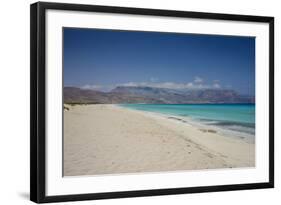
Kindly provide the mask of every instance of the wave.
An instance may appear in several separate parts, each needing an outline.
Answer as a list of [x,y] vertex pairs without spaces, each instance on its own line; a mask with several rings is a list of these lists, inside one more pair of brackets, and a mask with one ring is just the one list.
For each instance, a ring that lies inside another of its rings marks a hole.
[[226,121],[219,120],[201,119],[197,119],[201,122],[208,125],[212,125],[220,127],[231,130],[245,133],[253,135],[255,134],[255,123],[242,122]]

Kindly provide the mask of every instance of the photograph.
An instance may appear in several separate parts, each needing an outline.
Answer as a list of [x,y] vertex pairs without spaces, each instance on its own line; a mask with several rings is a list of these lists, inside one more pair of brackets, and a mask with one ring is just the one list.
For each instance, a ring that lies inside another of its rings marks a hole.
[[63,111],[63,140],[62,173],[64,177],[77,176],[136,174],[191,171],[221,169],[226,170],[252,168],[256,167],[255,144],[255,58],[256,36],[220,35],[210,34],[165,32],[68,27],[63,27],[62,31]]
[[214,192],[274,188],[274,25],[274,17],[245,14],[232,14],[223,11],[211,13],[202,11],[172,10],[151,8],[41,2],[30,5],[30,200],[39,203],[91,200]]

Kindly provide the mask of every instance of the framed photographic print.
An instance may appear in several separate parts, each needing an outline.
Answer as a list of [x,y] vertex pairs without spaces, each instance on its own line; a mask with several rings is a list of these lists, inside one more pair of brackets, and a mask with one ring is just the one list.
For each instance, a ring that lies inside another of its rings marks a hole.
[[39,2],[31,5],[31,166],[30,199],[37,203],[129,197],[266,188],[274,188],[274,18],[270,17],[132,8]]

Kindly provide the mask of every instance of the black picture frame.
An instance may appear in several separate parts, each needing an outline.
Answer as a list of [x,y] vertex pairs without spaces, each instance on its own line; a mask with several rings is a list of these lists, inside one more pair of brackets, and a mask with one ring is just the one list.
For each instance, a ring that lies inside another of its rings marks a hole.
[[[164,10],[137,8],[116,7],[75,4],[55,3],[39,2],[31,5],[30,10],[30,200],[38,203],[87,200],[108,199],[112,198],[135,197],[161,195],[180,194],[193,193],[252,189],[269,188],[274,188],[274,18],[272,17],[210,13]],[[46,65],[45,52],[46,47],[45,42],[46,9],[74,11],[131,14],[157,16],[163,16],[187,18],[224,20],[234,21],[261,22],[269,24],[269,93],[269,181],[261,183],[238,184],[184,188],[180,188],[145,190],[117,192],[97,193],[51,196],[46,196],[46,153],[46,140],[45,136],[46,132],[45,120],[46,104],[46,95],[45,90],[46,86],[45,75],[46,72],[45,63]]]

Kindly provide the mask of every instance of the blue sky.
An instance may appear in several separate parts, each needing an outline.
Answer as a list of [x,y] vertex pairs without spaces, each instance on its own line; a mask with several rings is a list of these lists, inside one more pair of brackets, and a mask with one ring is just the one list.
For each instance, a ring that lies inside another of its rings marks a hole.
[[136,86],[147,86],[180,89],[197,89],[204,88],[227,89],[233,89],[242,94],[247,94],[254,95],[255,89],[255,37],[241,37],[210,35],[186,34],[152,32],[130,31],[124,31],[92,29],[64,28],[64,86],[75,86],[85,88],[107,91],[119,85]]

